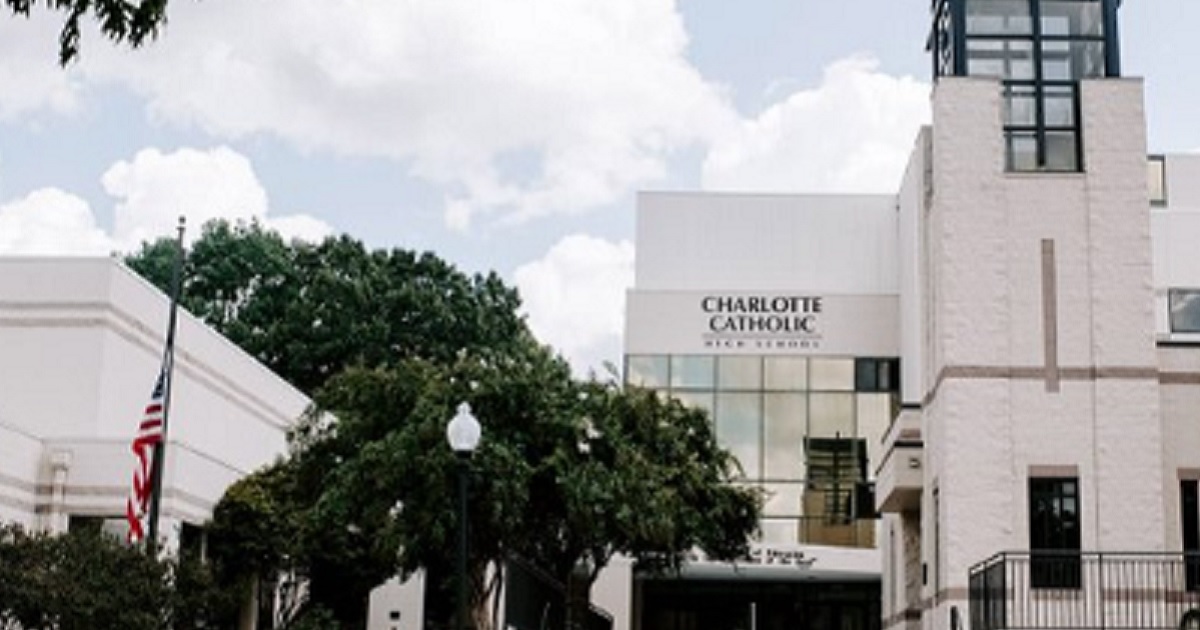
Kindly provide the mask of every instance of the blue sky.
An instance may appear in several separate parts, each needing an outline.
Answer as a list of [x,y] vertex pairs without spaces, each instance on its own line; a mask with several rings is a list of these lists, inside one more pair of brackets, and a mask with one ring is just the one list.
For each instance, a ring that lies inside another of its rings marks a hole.
[[[83,60],[65,71],[54,65],[58,17],[48,13],[0,21],[0,253],[101,253],[133,247],[142,239],[167,232],[180,212],[196,224],[210,217],[258,218],[297,238],[344,231],[373,245],[429,249],[471,271],[495,269],[522,289],[533,328],[581,368],[619,359],[623,290],[632,282],[634,195],[640,189],[712,189],[885,192],[894,188],[918,125],[927,120],[928,62],[924,49],[929,0],[741,0],[272,0],[174,0],[162,39],[138,52],[115,48],[93,36],[84,39]],[[1200,4],[1194,0],[1127,0],[1121,16],[1125,75],[1145,77],[1151,151],[1200,150],[1200,127],[1194,117],[1200,89],[1191,42],[1200,26]]]

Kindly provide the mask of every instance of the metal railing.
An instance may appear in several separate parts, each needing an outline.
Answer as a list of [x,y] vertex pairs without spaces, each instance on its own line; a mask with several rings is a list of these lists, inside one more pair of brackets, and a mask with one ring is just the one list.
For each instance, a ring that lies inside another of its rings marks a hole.
[[[971,630],[1040,630],[1073,629],[1116,630],[1180,628],[1186,614],[1200,608],[1200,553],[1070,552],[1003,552],[971,568],[969,578]],[[1187,619],[1198,617],[1200,613],[1192,613]]]

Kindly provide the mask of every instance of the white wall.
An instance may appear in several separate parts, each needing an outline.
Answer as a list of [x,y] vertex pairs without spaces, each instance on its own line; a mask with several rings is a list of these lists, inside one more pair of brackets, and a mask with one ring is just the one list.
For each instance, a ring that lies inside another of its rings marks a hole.
[[924,216],[927,210],[932,184],[928,170],[932,149],[930,127],[923,127],[917,139],[903,178],[898,200],[898,213],[896,237],[898,258],[897,273],[899,292],[899,313],[898,330],[901,353],[901,397],[904,404],[916,405],[921,402],[926,390],[925,373],[926,297],[922,274],[925,268],[925,255],[921,233]]
[[795,195],[645,192],[638,194],[636,288],[645,291],[777,290],[802,288],[807,291],[846,294],[895,294],[897,290],[896,198],[892,195]]
[[[926,469],[922,551],[931,576],[922,597],[934,606],[925,626],[946,628],[950,605],[965,613],[968,568],[1000,551],[1029,548],[1027,480],[1038,469],[1074,470],[1080,480],[1082,547],[1091,550],[1164,549],[1162,435],[1155,346],[1151,255],[1141,83],[1134,80],[1084,81],[1081,90],[1085,173],[1005,173],[999,83],[983,79],[942,78],[934,89],[933,202],[924,234],[931,254],[925,273],[925,290],[931,300],[925,350],[933,356],[926,377],[925,437]],[[1043,295],[1042,240],[1053,240],[1056,316],[1047,321]],[[1058,392],[1047,385],[1050,373],[1058,374]],[[936,525],[933,491],[938,490]]]
[[1169,289],[1200,289],[1200,220],[1200,155],[1173,154],[1165,156],[1168,195],[1166,207],[1155,207],[1150,211],[1154,252],[1154,272],[1156,328],[1160,338],[1166,340],[1200,342],[1200,334],[1171,334],[1169,315]]
[[1167,203],[1170,208],[1178,210],[1186,209],[1193,210],[1200,210],[1200,154],[1173,154],[1166,156],[1165,170]]
[[[0,258],[0,429],[21,435],[0,448],[18,448],[20,456],[0,457],[0,487],[47,487],[51,476],[50,453],[67,453],[65,509],[76,514],[122,515],[134,464],[129,446],[160,369],[169,303],[168,298],[114,259]],[[178,323],[163,512],[164,518],[202,523],[229,483],[284,454],[286,429],[308,406],[307,398],[235,346],[182,310]],[[0,513],[2,517],[20,520],[20,514]],[[50,497],[38,495],[36,501],[43,505]]]

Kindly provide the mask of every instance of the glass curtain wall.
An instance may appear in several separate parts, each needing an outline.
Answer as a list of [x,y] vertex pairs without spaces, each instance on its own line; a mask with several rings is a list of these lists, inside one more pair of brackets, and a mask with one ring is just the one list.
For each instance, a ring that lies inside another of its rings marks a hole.
[[1039,171],[1066,172],[1083,170],[1080,130],[1078,85],[1081,79],[1118,75],[1115,34],[1107,31],[1115,21],[1115,0],[936,0],[933,46],[935,76],[960,75],[998,78],[1002,82],[1005,105],[1004,124],[1007,169],[1011,171]]
[[874,466],[878,463],[881,438],[894,415],[898,389],[898,361],[893,358],[853,358],[777,356],[639,355],[627,357],[625,382],[671,395],[685,404],[708,411],[714,422],[718,442],[735,455],[740,465],[739,482],[765,490],[763,541],[774,543],[812,542],[822,544],[873,547],[874,522],[855,512],[855,492],[872,479]]

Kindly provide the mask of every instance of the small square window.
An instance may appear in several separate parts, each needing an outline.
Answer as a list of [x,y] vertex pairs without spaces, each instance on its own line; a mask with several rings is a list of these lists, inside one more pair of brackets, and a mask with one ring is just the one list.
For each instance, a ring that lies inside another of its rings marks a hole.
[[1170,324],[1172,333],[1200,333],[1200,289],[1170,289],[1169,294]]

